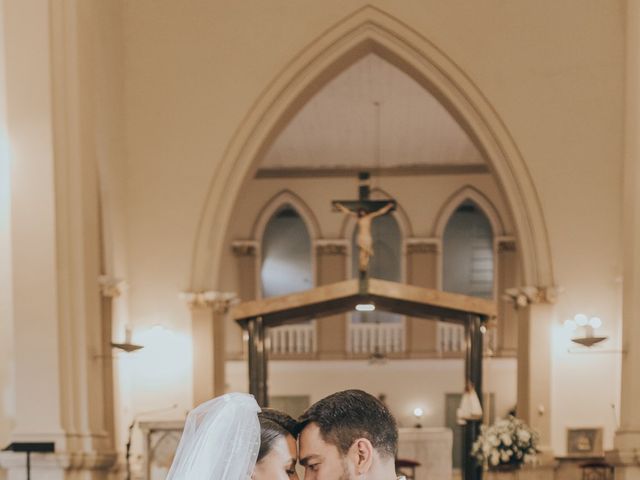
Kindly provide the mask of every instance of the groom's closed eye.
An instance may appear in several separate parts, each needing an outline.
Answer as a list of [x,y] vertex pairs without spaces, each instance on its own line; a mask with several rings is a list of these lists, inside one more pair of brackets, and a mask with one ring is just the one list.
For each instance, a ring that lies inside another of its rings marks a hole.
[[302,466],[306,468],[307,467],[312,466],[321,462],[322,458],[321,456],[317,455],[310,455],[308,456],[303,458],[299,461]]

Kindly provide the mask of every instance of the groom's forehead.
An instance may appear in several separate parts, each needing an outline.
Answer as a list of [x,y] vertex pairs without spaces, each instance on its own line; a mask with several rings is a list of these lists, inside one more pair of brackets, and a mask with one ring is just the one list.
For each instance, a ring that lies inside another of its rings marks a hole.
[[322,462],[324,461],[327,450],[330,445],[323,440],[321,436],[319,427],[315,424],[308,424],[302,431],[299,437],[299,462],[304,467],[311,463]]
[[300,455],[302,459],[306,455],[316,454],[319,450],[324,450],[331,445],[322,438],[320,428],[317,424],[312,422],[305,426],[299,437],[299,443]]

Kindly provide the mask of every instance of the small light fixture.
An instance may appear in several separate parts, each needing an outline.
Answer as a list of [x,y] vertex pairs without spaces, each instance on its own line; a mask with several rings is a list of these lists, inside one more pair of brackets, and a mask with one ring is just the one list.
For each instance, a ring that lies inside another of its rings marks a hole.
[[125,339],[124,343],[111,342],[111,347],[119,349],[129,353],[145,348],[141,345],[133,344],[132,341],[132,333],[131,329],[128,325],[125,330]]
[[355,306],[355,310],[361,312],[368,312],[375,311],[375,305],[372,303],[368,303],[366,304],[358,304]]
[[413,410],[413,414],[416,419],[417,423],[416,422],[415,428],[422,428],[421,420],[424,415],[424,411],[421,407],[417,407]]
[[569,331],[574,332],[580,328],[582,331],[582,336],[573,337],[570,341],[586,347],[590,347],[607,339],[609,337],[603,336],[596,336],[594,332],[602,326],[602,320],[598,317],[593,317],[589,318],[584,314],[576,314],[573,319],[566,320],[564,323],[564,327]]

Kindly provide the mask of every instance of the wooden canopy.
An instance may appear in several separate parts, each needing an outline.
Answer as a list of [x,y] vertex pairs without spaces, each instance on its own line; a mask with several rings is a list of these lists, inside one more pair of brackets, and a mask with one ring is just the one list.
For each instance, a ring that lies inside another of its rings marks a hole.
[[[488,300],[365,277],[359,279],[349,280],[319,287],[299,293],[241,303],[232,309],[232,317],[248,332],[249,381],[250,391],[261,406],[268,406],[267,358],[266,345],[266,328],[315,319],[353,310],[357,304],[373,303],[376,309],[427,319],[459,323],[465,326],[465,383],[471,383],[482,402],[482,368],[484,324],[497,314],[495,303]],[[464,470],[464,480],[480,480],[483,473],[470,454],[472,444],[478,436],[480,421],[467,421],[464,431],[464,443],[462,451]]]
[[470,314],[489,318],[495,316],[497,311],[494,302],[479,298],[375,279],[361,281],[354,279],[323,286],[297,293],[241,303],[233,308],[231,316],[245,328],[249,320],[261,317],[265,325],[270,327],[317,318],[353,310],[357,304],[373,303],[377,309],[415,317],[454,322],[462,324],[466,323]]

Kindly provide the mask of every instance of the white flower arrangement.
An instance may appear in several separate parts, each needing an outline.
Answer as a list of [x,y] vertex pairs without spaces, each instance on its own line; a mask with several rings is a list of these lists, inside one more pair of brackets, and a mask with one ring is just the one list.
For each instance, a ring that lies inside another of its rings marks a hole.
[[513,416],[508,416],[507,418],[499,420],[490,427],[481,426],[481,433],[473,445],[471,453],[485,469],[491,469],[509,466],[516,468],[526,463],[535,463],[537,451],[539,435],[522,421]]

